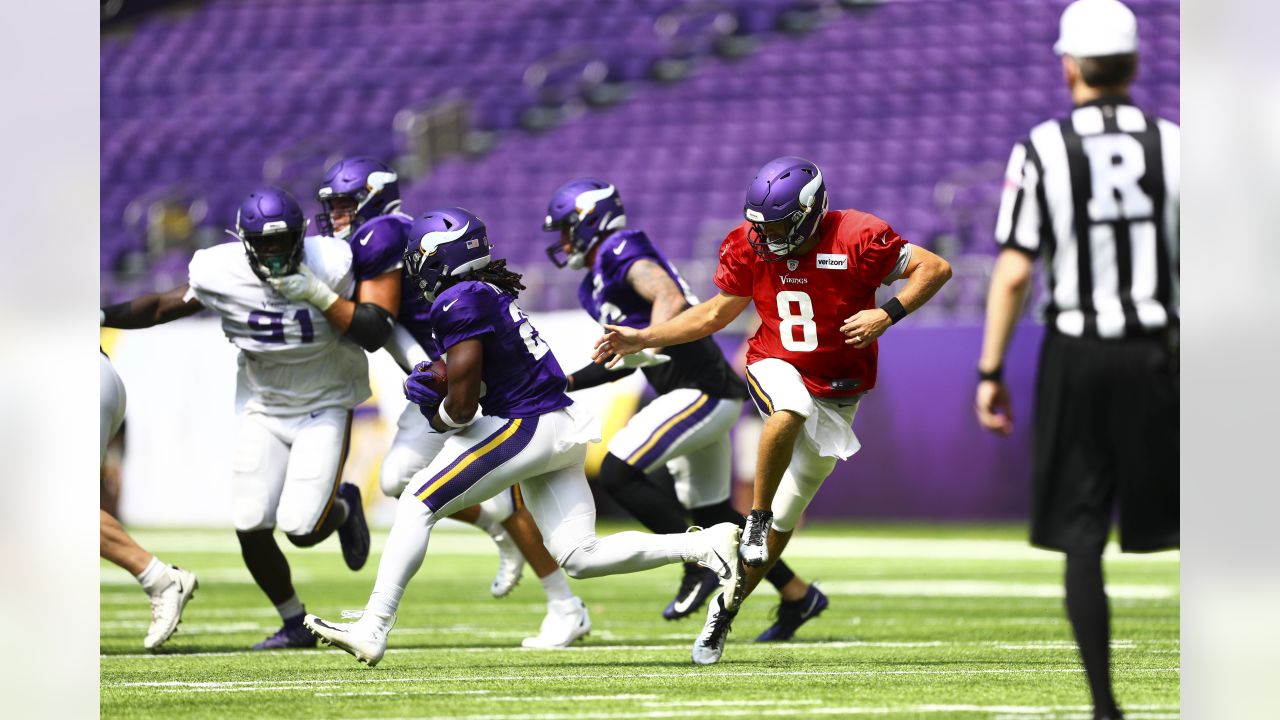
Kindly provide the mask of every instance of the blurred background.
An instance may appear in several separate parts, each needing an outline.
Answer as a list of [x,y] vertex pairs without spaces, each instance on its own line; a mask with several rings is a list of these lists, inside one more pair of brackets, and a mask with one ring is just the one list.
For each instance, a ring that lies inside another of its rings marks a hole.
[[[1019,430],[1003,441],[978,430],[971,407],[997,201],[1009,149],[1035,124],[1071,108],[1052,46],[1064,0],[430,0],[218,0],[178,2],[117,0],[103,5],[101,56],[101,291],[104,304],[183,284],[193,251],[225,241],[239,198],[263,181],[285,186],[316,214],[315,192],[325,166],[350,153],[380,156],[396,167],[409,214],[440,205],[463,205],[486,220],[497,253],[508,258],[531,288],[520,297],[568,372],[584,362],[598,329],[576,305],[574,291],[582,276],[547,263],[540,226],[551,191],[571,176],[594,175],[618,185],[631,227],[644,229],[701,297],[710,296],[719,240],[740,221],[743,194],[757,167],[778,154],[801,154],[823,168],[833,208],[853,207],[880,215],[907,239],[948,257],[956,276],[931,303],[883,338],[879,388],[865,399],[854,427],[864,449],[835,470],[811,508],[810,517],[983,520],[1025,518],[1029,480],[1031,383],[1041,330],[1032,312],[1020,328],[1007,367]],[[159,329],[102,335],[130,394],[124,448],[110,472],[103,501],[116,497],[126,522],[151,525],[226,525],[236,355],[213,318],[201,316]],[[1179,4],[1172,0],[1127,0],[1139,18],[1141,67],[1133,99],[1148,111],[1179,123]],[[361,408],[346,477],[377,496],[376,471],[402,405],[398,371],[383,352],[371,359],[376,398]],[[643,383],[636,377],[584,397],[613,430],[645,399]],[[749,483],[754,442],[749,421],[738,427],[738,476]],[[717,337],[728,354],[738,353],[749,318]]]

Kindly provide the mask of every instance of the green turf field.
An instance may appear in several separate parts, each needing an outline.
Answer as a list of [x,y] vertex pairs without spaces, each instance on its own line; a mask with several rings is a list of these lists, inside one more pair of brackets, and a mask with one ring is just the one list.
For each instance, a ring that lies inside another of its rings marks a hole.
[[[198,572],[201,586],[178,633],[158,655],[145,654],[140,644],[150,615],[145,597],[129,575],[104,562],[101,591],[101,707],[103,718],[374,718],[435,717],[494,719],[788,717],[1087,718],[1087,692],[1061,606],[1061,557],[1026,547],[1019,527],[812,525],[802,530],[785,555],[799,574],[818,580],[832,600],[826,613],[806,625],[791,644],[754,645],[777,598],[767,585],[748,601],[738,618],[721,664],[701,669],[690,665],[690,647],[705,614],[667,623],[659,614],[678,584],[678,567],[613,578],[570,582],[590,608],[594,631],[579,645],[563,652],[521,650],[520,639],[535,632],[543,614],[542,591],[530,570],[511,597],[494,601],[487,592],[497,560],[487,537],[470,528],[439,528],[425,565],[406,595],[388,653],[378,667],[369,669],[338,650],[249,653],[246,648],[278,627],[278,619],[244,569],[231,531],[138,531],[137,540],[163,558]],[[1117,694],[1130,719],[1179,717],[1179,559],[1176,552],[1147,556],[1108,556]],[[311,550],[287,549],[300,595],[311,612],[336,620],[341,610],[364,605],[385,535],[374,535],[375,555],[358,575],[345,569],[335,539]]]

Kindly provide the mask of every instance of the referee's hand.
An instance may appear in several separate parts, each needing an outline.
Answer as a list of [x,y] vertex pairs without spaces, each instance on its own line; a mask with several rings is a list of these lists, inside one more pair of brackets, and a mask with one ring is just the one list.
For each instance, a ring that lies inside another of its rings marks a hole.
[[1007,388],[1003,382],[992,380],[985,380],[978,383],[975,402],[975,410],[978,421],[983,428],[1001,435],[1007,436],[1012,433],[1014,428],[1013,417],[1009,393]]

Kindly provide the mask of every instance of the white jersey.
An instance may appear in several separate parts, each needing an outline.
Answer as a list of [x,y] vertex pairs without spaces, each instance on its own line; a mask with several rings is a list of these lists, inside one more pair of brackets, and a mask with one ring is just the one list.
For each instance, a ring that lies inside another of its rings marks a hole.
[[[236,404],[246,409],[280,415],[305,413],[328,407],[350,408],[370,397],[366,354],[358,345],[339,334],[328,322],[320,310],[308,303],[289,301],[252,272],[242,244],[233,242],[198,251],[189,263],[189,297],[220,314],[223,330],[230,342],[240,349]],[[304,265],[343,298],[352,298],[356,284],[352,271],[352,253],[346,242],[330,237],[307,237],[304,241]]]

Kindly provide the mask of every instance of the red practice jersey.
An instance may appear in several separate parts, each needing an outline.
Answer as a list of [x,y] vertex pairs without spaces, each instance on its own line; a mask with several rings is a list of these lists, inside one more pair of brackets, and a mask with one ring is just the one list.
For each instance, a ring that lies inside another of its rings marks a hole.
[[905,241],[883,220],[858,210],[828,211],[819,224],[820,242],[804,256],[769,262],[760,257],[748,242],[749,224],[745,222],[732,231],[722,243],[718,268],[714,280],[719,289],[734,296],[753,297],[762,325],[749,342],[747,363],[767,358],[781,358],[796,367],[812,395],[823,397],[849,396],[870,390],[876,384],[877,342],[861,350],[846,344],[840,329],[846,318],[874,306],[877,287],[895,272]]

